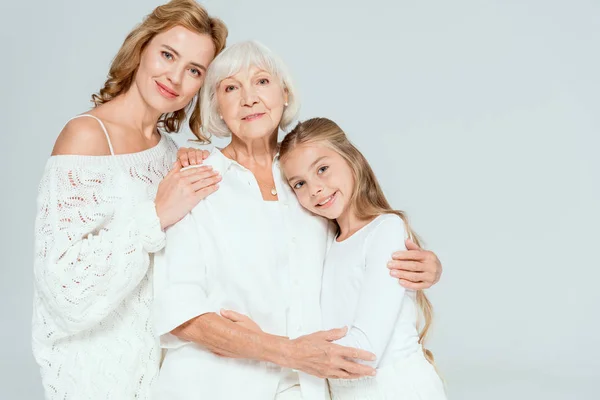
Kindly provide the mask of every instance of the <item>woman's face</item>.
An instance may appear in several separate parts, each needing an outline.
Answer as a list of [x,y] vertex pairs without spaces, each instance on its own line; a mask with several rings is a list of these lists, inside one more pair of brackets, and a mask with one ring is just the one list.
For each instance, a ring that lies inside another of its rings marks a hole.
[[273,76],[268,72],[253,66],[247,70],[243,70],[221,81],[217,88],[217,100],[219,113],[226,125],[234,135],[241,139],[254,139],[267,137],[276,132],[280,124],[287,98],[287,94],[279,79]]
[[140,63],[135,78],[135,83],[144,101],[153,109],[162,114],[180,110],[189,104],[202,86],[207,67],[215,55],[215,48],[212,39],[209,35],[195,33],[181,26],[176,26],[155,36],[148,44],[142,53]]
[[302,206],[313,213],[329,219],[337,219],[348,209],[354,188],[354,179],[351,168],[343,157],[329,147],[316,143],[297,146],[285,156],[281,165],[283,173]]

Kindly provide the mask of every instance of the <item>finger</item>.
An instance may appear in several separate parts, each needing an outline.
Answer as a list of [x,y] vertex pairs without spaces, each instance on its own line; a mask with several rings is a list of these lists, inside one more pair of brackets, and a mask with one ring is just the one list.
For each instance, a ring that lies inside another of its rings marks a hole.
[[388,261],[387,267],[391,270],[398,270],[418,272],[423,272],[423,264],[420,262],[402,260],[404,261]]
[[190,166],[182,169],[181,173],[183,177],[188,177],[200,174],[206,174],[219,173],[219,172],[214,170],[212,166],[204,165],[198,165],[196,166]]
[[409,250],[421,250],[421,247],[415,243],[410,239],[406,239],[405,241],[405,245],[408,251]]
[[183,152],[179,154],[178,155],[178,159],[184,168],[185,167],[190,166],[188,154],[184,152]]
[[211,194],[215,192],[219,189],[219,183],[212,185],[200,190],[196,190],[196,201],[200,201],[207,197]]
[[190,165],[198,165],[196,158],[196,150],[191,150],[189,151],[188,151],[187,155]]
[[221,309],[220,312],[222,316],[234,322],[238,322],[243,320],[244,318],[248,319],[245,315],[237,313],[237,312],[230,310]]
[[322,331],[325,337],[325,340],[329,341],[333,341],[338,340],[344,337],[347,333],[348,328],[347,327],[343,327],[341,328],[337,328],[326,331]]
[[397,260],[404,261],[402,260],[422,261],[426,256],[426,252],[422,250],[408,250],[404,251],[399,251],[392,254],[392,258],[393,260]]
[[354,359],[368,361],[375,361],[376,357],[374,354],[365,350],[337,345],[334,345],[334,351],[342,357],[349,359]]
[[339,364],[339,367],[345,371],[348,375],[352,375],[360,377],[365,376],[374,376],[376,372],[374,368],[361,364],[348,360],[342,359]]
[[396,278],[405,280],[417,283],[422,282],[426,280],[424,274],[420,272],[416,272],[400,270],[391,270],[389,274],[395,278]]
[[201,151],[202,155],[202,160],[205,160],[210,154],[210,152],[205,150],[203,150]]
[[210,187],[217,184],[223,179],[219,176],[209,178],[205,179],[193,183],[191,187],[194,192],[198,192],[199,191]]
[[350,379],[351,374],[346,371],[342,369],[336,369],[331,371],[326,374],[325,378],[332,379]]
[[412,290],[421,290],[429,288],[431,285],[428,284],[424,282],[414,282],[402,279],[399,279],[399,281],[400,285],[407,289]]
[[221,175],[216,171],[202,171],[195,174],[190,174],[185,177],[187,183],[192,184],[202,180],[207,180],[221,178]]

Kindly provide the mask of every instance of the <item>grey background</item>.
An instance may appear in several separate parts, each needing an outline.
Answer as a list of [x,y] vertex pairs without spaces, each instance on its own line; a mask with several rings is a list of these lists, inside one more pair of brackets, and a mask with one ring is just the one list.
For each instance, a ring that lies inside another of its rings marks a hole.
[[[230,43],[247,39],[258,39],[281,55],[293,72],[303,100],[302,117],[324,116],[337,120],[370,160],[394,206],[407,211],[417,229],[444,262],[443,281],[429,292],[438,315],[430,344],[453,399],[600,399],[596,381],[600,378],[599,268],[598,253],[600,213],[599,149],[600,107],[600,4],[597,0],[547,1],[537,0],[505,1],[337,1],[205,1],[210,12],[221,17],[230,28]],[[39,377],[30,349],[33,228],[37,185],[56,136],[68,118],[89,108],[89,96],[101,87],[113,57],[128,31],[160,2],[153,0],[2,2],[1,118],[2,224],[0,399],[42,399]],[[176,138],[183,144],[189,133]]]

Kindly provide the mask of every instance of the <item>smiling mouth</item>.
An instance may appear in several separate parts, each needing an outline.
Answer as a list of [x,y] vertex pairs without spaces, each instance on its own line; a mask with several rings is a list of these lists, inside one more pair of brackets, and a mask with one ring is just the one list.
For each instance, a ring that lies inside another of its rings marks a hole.
[[336,191],[331,195],[315,205],[317,207],[321,207],[319,208],[325,207],[325,208],[331,205],[335,200],[338,192]]
[[170,89],[164,85],[158,82],[156,82],[159,92],[164,96],[168,98],[175,98],[179,96],[179,94]]
[[257,114],[252,114],[242,118],[242,120],[247,121],[252,121],[260,118],[266,113],[255,113]]

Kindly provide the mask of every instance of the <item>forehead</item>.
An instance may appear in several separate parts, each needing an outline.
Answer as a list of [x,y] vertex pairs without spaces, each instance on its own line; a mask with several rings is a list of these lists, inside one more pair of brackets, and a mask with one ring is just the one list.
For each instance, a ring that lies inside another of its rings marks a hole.
[[208,56],[213,57],[215,52],[215,46],[212,39],[209,35],[194,32],[182,26],[175,26],[158,34],[151,40],[151,44],[160,46],[165,45],[170,46],[182,56],[186,56],[191,58],[202,59]]
[[286,155],[282,161],[282,166],[287,169],[306,169],[316,160],[322,157],[332,158],[338,156],[337,153],[325,145],[316,143],[312,143],[310,144],[305,144],[299,145]]
[[255,65],[250,66],[241,68],[236,72],[224,78],[223,77],[223,81],[229,79],[241,79],[254,76],[258,74],[263,74],[267,75],[272,76],[273,74],[267,70]]

